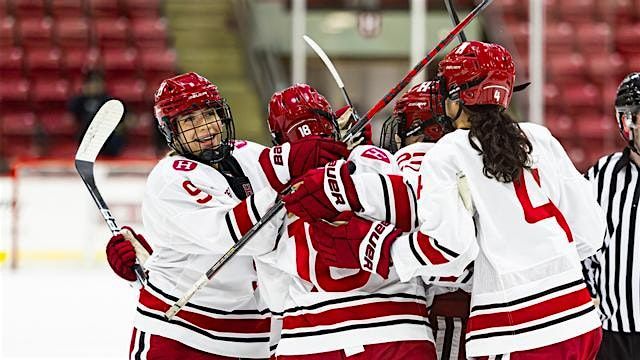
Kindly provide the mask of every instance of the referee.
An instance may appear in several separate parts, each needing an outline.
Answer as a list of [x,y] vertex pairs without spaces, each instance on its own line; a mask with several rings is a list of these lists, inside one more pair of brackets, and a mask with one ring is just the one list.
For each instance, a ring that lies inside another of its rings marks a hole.
[[598,201],[606,213],[607,221],[607,229],[602,249],[582,263],[588,285],[593,297],[597,299],[603,323],[603,338],[597,359],[640,359],[640,223],[638,223],[638,204],[640,196],[640,128],[637,123],[640,112],[640,73],[631,73],[622,81],[617,90],[615,106],[617,122],[621,133],[628,145],[622,152],[617,152],[604,157],[589,169],[585,176],[592,182]]

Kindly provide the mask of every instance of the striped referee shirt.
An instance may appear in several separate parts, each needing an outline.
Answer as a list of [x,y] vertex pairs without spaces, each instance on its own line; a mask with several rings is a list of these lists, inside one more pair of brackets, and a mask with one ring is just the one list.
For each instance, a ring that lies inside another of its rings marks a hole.
[[585,177],[592,182],[599,203],[606,214],[607,228],[602,248],[593,256],[584,260],[583,268],[590,292],[601,301],[599,308],[603,322],[603,329],[616,332],[640,332],[640,230],[637,225],[638,213],[638,203],[640,196],[640,167],[631,160],[629,149],[603,157],[586,172]]

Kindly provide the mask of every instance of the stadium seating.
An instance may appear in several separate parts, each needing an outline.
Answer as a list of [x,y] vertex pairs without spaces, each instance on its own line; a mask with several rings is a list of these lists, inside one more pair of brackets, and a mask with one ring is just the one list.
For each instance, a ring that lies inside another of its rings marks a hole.
[[[65,107],[70,96],[79,92],[86,71],[93,69],[104,70],[107,90],[110,94],[124,101],[132,124],[131,133],[142,136],[143,140],[134,147],[126,150],[127,156],[135,157],[136,152],[148,155],[154,153],[150,138],[154,130],[150,109],[153,93],[161,80],[175,73],[176,55],[171,46],[166,20],[162,17],[161,0],[0,0],[0,79],[0,122],[0,142],[4,145],[0,151],[0,156],[59,156],[73,154],[77,148],[77,126]],[[7,150],[8,144],[16,145],[14,149]]]
[[[637,43],[640,38],[640,0],[545,0],[545,56],[544,61],[546,77],[545,92],[545,117],[547,126],[562,142],[577,167],[583,170],[601,156],[621,145],[613,113],[614,102],[617,85],[628,72],[640,71],[640,48]],[[503,0],[493,4],[500,10],[496,14],[502,14],[507,31],[500,34],[510,36],[518,54],[527,56],[529,39],[528,21],[529,3],[515,0]]]

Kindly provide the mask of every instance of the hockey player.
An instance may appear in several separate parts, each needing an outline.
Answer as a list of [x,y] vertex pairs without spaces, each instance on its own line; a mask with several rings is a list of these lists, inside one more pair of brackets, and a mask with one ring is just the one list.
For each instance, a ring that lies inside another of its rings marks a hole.
[[[306,138],[295,143],[277,157],[268,157],[269,149],[254,143],[234,140],[234,124],[230,109],[214,84],[194,73],[187,73],[163,81],[155,95],[154,110],[160,129],[174,153],[160,161],[149,175],[142,206],[142,215],[148,239],[153,246],[153,254],[144,265],[148,271],[149,281],[140,293],[130,351],[131,359],[176,359],[180,358],[209,359],[269,358],[270,314],[256,295],[256,274],[252,256],[268,252],[274,247],[278,229],[284,215],[275,217],[169,322],[164,317],[164,312],[272,206],[279,192],[288,186],[289,180],[310,169],[347,155],[346,145],[330,139]],[[132,280],[133,248],[119,236],[112,238],[107,247],[108,260],[115,272],[127,280]],[[265,174],[278,173],[279,182],[276,188],[270,187]]]
[[[474,268],[471,312],[466,331],[466,356],[483,359],[498,357],[514,359],[553,358],[594,359],[601,337],[599,320],[583,280],[579,261],[592,254],[600,247],[604,230],[603,214],[590,191],[590,185],[576,170],[557,140],[544,127],[532,124],[518,124],[504,112],[510,102],[515,74],[512,56],[500,45],[471,41],[458,45],[438,65],[448,124],[458,129],[440,139],[423,161],[417,193],[420,230],[407,236],[394,232],[362,241],[347,241],[357,255],[362,268],[378,272],[390,265],[390,257],[402,280],[417,276],[458,276],[474,260]],[[335,211],[346,211],[359,204],[355,201],[337,205],[334,195],[325,193],[317,184],[325,184],[325,174],[313,170],[300,179],[302,184],[295,193],[285,198],[288,210],[307,216],[317,208],[322,208],[327,219],[335,218]],[[356,189],[361,202],[365,192],[356,186],[358,178],[343,171],[338,182],[345,188]],[[336,253],[330,241],[320,249],[341,263],[353,263],[347,251]],[[371,228],[381,225],[374,222]]]
[[[384,279],[364,270],[343,269],[331,266],[318,257],[314,245],[314,228],[296,217],[287,216],[285,230],[274,252],[259,257],[257,264],[260,288],[274,314],[278,314],[284,323],[276,354],[279,359],[398,359],[436,359],[432,335],[427,316],[427,301],[424,286],[418,277],[402,284],[393,270]],[[332,137],[337,135],[336,123],[345,123],[344,118],[334,121],[329,117],[318,115],[331,113],[328,102],[310,86],[298,84],[272,96],[269,108],[269,126],[275,141],[284,147],[297,142],[303,136],[314,135]],[[352,149],[349,160],[357,165],[357,172],[399,173],[390,153],[382,149],[362,144]],[[348,221],[353,216],[347,215],[342,221]],[[348,110],[343,116],[349,116]]]
[[[416,85],[404,94],[395,104],[392,116],[385,122],[381,136],[381,145],[393,152],[396,161],[403,175],[404,181],[410,183],[412,189],[418,189],[418,178],[422,161],[429,151],[448,129],[444,128],[440,120],[443,113],[439,94],[438,83],[434,81],[428,81]],[[468,292],[462,289],[456,290],[459,286],[469,291],[471,274],[469,272],[458,283],[442,282],[445,287],[430,284],[429,278],[424,279],[429,286],[428,290],[436,294],[430,307],[429,315],[431,324],[433,329],[438,359],[445,360],[466,359],[465,353],[464,328],[469,315],[470,301],[470,296]],[[396,213],[401,212],[399,208],[400,202],[394,201]],[[379,204],[376,208],[385,208],[385,204]],[[389,198],[395,197],[391,191]],[[362,216],[370,216],[365,211]],[[383,196],[374,198],[384,200]],[[408,208],[407,213],[414,213]]]

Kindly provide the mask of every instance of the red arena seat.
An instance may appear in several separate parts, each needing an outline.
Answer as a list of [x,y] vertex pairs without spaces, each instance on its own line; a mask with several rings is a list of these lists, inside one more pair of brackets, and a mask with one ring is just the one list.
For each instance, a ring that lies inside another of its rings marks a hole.
[[52,30],[53,26],[53,21],[49,18],[25,18],[19,21],[18,31],[20,37],[21,45],[26,48],[43,47],[50,47],[52,44],[53,34]]
[[5,79],[12,78],[21,77],[23,73],[24,55],[22,48],[7,48],[7,49],[0,51],[0,78]]
[[87,48],[90,42],[89,27],[87,21],[83,18],[64,18],[57,21],[56,26],[57,40],[60,47],[67,48],[73,47],[80,48]]
[[2,119],[2,130],[3,134],[8,135],[26,135],[33,134],[36,130],[38,125],[36,116],[31,112],[17,112],[13,113],[8,113],[0,115],[0,119]]
[[131,29],[134,43],[137,48],[165,48],[167,44],[167,26],[165,18],[159,18],[151,19],[143,18],[134,20],[131,25]]

